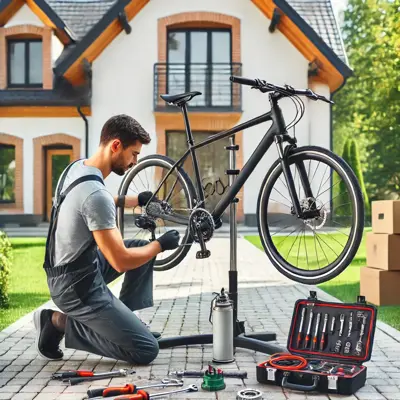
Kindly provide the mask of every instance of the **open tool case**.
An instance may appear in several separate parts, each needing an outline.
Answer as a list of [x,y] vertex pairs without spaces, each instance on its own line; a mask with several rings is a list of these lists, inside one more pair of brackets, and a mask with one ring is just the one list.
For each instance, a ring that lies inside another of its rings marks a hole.
[[[274,362],[274,357],[257,365],[257,380],[261,383],[277,385],[290,389],[304,391],[315,391],[323,393],[353,394],[365,384],[368,369],[362,364],[370,359],[373,346],[377,313],[377,309],[372,305],[367,305],[363,296],[358,296],[356,303],[336,303],[319,301],[316,297],[316,292],[311,291],[309,299],[301,299],[296,301],[289,334],[287,346],[289,353],[285,353],[288,358]],[[299,356],[296,363],[294,357],[291,361],[292,356]]]

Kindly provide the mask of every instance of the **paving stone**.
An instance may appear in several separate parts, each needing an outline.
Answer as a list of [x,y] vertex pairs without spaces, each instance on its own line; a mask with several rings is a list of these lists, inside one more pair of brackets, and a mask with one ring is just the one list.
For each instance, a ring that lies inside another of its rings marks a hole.
[[37,393],[16,393],[12,398],[12,400],[32,400],[36,395],[37,397]]

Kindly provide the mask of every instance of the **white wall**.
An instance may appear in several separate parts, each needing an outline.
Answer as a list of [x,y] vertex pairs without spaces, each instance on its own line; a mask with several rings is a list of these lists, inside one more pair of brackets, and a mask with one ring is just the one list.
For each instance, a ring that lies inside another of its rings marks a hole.
[[33,213],[33,183],[34,158],[33,139],[39,136],[54,134],[67,134],[81,139],[81,157],[85,157],[85,129],[83,121],[80,117],[78,118],[0,118],[0,133],[8,134],[20,137],[24,139],[23,146],[23,166],[24,164],[23,183],[24,212],[28,214]]
[[25,4],[8,22],[5,26],[5,28],[11,27],[11,26],[27,24],[39,26],[43,27],[44,25],[43,23],[37,15]]

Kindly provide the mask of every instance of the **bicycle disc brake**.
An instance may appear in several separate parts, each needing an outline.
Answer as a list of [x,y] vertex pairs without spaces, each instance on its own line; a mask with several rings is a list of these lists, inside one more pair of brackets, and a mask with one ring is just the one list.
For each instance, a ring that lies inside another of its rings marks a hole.
[[311,218],[305,218],[304,222],[310,229],[314,230],[318,230],[322,228],[325,224],[327,219],[327,211],[323,204],[321,200],[309,197],[302,200],[301,205],[304,213],[306,214],[312,210],[319,215]]

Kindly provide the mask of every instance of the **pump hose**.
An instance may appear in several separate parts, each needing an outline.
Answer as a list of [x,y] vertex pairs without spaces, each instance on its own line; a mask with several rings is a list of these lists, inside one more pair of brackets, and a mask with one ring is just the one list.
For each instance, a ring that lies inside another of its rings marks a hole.
[[308,364],[307,360],[300,356],[293,355],[289,353],[276,353],[271,355],[269,359],[264,363],[264,367],[268,366],[275,367],[282,370],[300,370],[305,368]]

